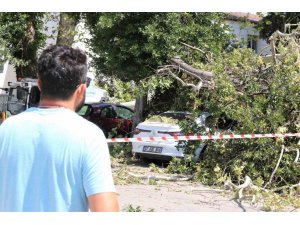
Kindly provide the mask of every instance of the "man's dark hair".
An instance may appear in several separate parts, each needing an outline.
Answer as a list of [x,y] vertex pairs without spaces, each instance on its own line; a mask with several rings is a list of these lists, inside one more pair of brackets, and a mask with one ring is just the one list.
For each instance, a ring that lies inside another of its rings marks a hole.
[[41,94],[42,98],[46,97],[47,98],[67,100],[72,96],[78,86],[86,81],[87,67],[87,58],[84,52],[79,49],[75,49],[70,47],[64,46],[51,45],[43,51],[39,58],[38,63],[38,75],[40,80],[41,90]]

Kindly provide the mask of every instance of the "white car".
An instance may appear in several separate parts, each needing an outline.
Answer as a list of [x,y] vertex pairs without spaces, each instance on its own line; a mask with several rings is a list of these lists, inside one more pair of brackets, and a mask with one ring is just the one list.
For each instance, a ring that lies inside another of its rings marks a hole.
[[[144,158],[164,160],[170,160],[174,157],[179,158],[183,158],[184,156],[185,142],[183,141],[180,142],[171,140],[166,141],[132,142],[132,149],[133,155]],[[185,135],[181,132],[181,128],[173,121],[185,119],[191,116],[191,113],[187,112],[180,112],[168,111],[161,114],[159,116],[173,118],[174,120],[169,120],[173,123],[167,122],[161,122],[153,121],[149,120],[141,123],[137,126],[133,137],[149,137],[174,136],[178,136]],[[208,113],[203,113],[200,117],[196,119],[196,123],[200,126],[204,126],[205,120],[210,114]],[[207,145],[201,144],[195,151],[194,160],[198,160],[201,152]]]

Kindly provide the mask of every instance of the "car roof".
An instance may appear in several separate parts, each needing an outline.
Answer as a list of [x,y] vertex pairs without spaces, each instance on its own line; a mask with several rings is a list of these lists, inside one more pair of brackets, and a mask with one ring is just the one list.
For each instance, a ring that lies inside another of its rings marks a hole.
[[99,102],[97,103],[86,103],[83,105],[89,105],[94,108],[103,108],[109,106],[115,106],[122,107],[128,109],[133,112],[133,110],[126,106],[119,104],[104,102]]

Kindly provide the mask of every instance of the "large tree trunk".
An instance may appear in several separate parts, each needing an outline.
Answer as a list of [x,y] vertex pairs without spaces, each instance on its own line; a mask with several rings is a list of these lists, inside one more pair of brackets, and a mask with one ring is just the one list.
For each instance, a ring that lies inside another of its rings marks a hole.
[[22,49],[14,53],[14,56],[19,58],[21,59],[25,59],[29,62],[28,65],[23,65],[17,66],[15,67],[17,76],[17,79],[26,77],[35,78],[37,77],[37,62],[35,49],[29,48],[30,44],[34,41],[36,33],[36,29],[34,21],[35,19],[34,15],[33,15],[28,18],[26,32],[22,40]]
[[133,121],[132,131],[132,135],[136,127],[144,118],[145,113],[144,113],[147,106],[147,96],[138,96],[136,99],[135,107],[135,111]]
[[56,45],[61,45],[72,46],[72,45],[74,41],[74,37],[76,34],[75,28],[79,21],[79,13],[69,13],[64,12],[60,13],[60,18],[58,32],[57,41]]
[[185,63],[184,61],[177,57],[171,59],[171,62],[177,66],[182,70],[187,73],[198,78],[200,78],[204,80],[213,80],[214,76],[214,74],[212,72],[204,71],[197,69]]

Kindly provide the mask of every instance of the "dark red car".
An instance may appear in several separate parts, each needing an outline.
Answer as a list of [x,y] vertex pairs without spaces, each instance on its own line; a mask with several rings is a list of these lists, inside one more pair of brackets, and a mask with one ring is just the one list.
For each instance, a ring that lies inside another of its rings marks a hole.
[[132,131],[132,125],[133,121],[132,121],[134,113],[133,110],[125,106],[120,105],[111,103],[106,103],[100,102],[102,103],[96,103],[84,104],[78,112],[78,114],[82,116],[88,120],[94,123],[100,127],[104,133],[107,138],[110,133],[114,137],[120,136],[125,137],[129,137]]

